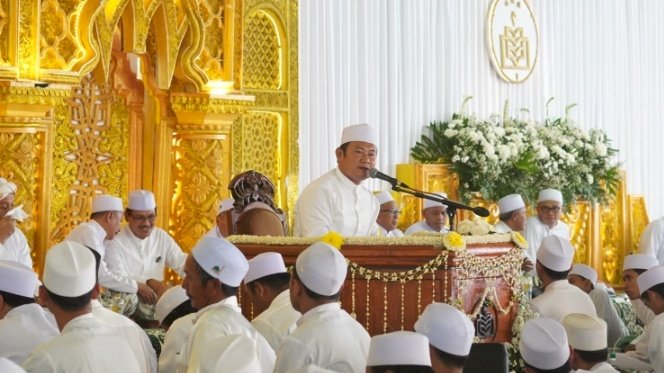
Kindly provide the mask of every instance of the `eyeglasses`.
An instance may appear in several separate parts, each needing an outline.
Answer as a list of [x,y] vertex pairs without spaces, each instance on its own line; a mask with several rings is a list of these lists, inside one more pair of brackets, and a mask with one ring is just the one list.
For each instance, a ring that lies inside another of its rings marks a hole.
[[539,206],[539,207],[543,213],[560,213],[561,211],[561,206]]
[[384,210],[380,210],[380,212],[385,213],[389,213],[389,214],[397,216],[398,215],[401,213],[401,210],[394,210],[386,209]]
[[157,215],[153,214],[147,216],[141,215],[130,214],[129,216],[133,219],[134,219],[142,223],[149,221],[151,223],[155,221]]

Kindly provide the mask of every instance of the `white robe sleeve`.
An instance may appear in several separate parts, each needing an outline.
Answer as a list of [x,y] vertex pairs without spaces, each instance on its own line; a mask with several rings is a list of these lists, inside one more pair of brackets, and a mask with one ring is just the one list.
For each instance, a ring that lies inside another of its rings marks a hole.
[[660,319],[653,323],[648,344],[648,356],[650,363],[653,368],[654,372],[664,372],[664,320]]
[[333,207],[333,202],[330,194],[322,187],[311,188],[305,189],[298,199],[295,211],[295,220],[294,235],[304,237],[311,237],[320,236],[328,232],[333,225],[333,219],[332,215]]
[[277,353],[274,373],[288,373],[311,364],[310,354],[306,345],[304,345],[299,341],[288,337],[280,346]]

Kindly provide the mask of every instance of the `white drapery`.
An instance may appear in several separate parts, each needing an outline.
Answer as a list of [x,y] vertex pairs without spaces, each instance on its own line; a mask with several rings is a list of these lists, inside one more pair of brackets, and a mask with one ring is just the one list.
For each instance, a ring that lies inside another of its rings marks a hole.
[[[563,115],[567,104],[579,104],[569,115],[583,128],[602,127],[619,150],[618,160],[627,171],[628,192],[645,194],[651,219],[664,214],[663,172],[664,104],[664,0],[579,0],[530,1],[539,29],[540,40],[537,66],[529,79],[521,84],[509,84],[500,79],[492,68],[485,40],[485,20],[490,1],[467,0],[299,0],[300,125],[300,189],[336,164],[333,151],[339,144],[341,129],[350,124],[365,122],[380,128],[378,169],[394,175],[396,164],[410,162],[409,151],[430,121],[449,119],[459,108],[464,96],[473,96],[465,111],[485,117],[493,113],[501,113],[507,99],[512,115],[528,115],[537,121],[546,118],[545,105],[550,97],[556,98],[549,107],[550,116]],[[373,182],[372,189],[386,189],[387,185]],[[521,108],[530,109],[530,114],[519,113]]]

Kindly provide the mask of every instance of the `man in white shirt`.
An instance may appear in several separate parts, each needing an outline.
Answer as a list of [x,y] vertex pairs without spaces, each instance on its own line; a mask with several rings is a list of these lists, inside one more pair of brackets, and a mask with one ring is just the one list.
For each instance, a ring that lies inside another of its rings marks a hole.
[[568,282],[567,277],[572,265],[574,254],[574,249],[568,240],[552,235],[544,238],[537,253],[536,271],[544,289],[541,295],[532,299],[531,304],[534,310],[542,316],[551,318],[559,322],[569,313],[583,313],[596,316],[595,306],[589,296],[581,290]]
[[[523,232],[526,225],[526,215],[525,204],[522,198],[519,194],[511,194],[502,198],[498,201],[499,213],[499,222],[494,227],[496,233]],[[527,272],[533,269],[534,265],[531,259],[525,254],[521,269]]]
[[656,316],[649,325],[650,332],[647,349],[647,354],[650,364],[655,372],[664,372],[664,266],[657,266],[648,270],[639,276],[637,281],[641,294],[641,298],[648,308],[650,308]]
[[154,226],[157,210],[155,199],[152,192],[144,190],[137,190],[129,193],[129,202],[124,216],[127,223],[113,239],[107,242],[107,251],[106,260],[111,271],[118,272],[125,270],[129,278],[137,284],[137,293],[139,304],[135,314],[139,319],[150,320],[155,320],[154,311],[154,306],[159,297],[168,287],[164,281],[165,267],[171,268],[182,276],[186,256],[172,237],[162,229]]
[[[17,189],[16,185],[0,177],[0,260],[11,260],[22,264],[27,267],[32,268],[32,261],[29,248],[26,237],[23,233],[16,225],[16,217],[11,214],[14,209],[14,200]],[[22,210],[21,213],[25,214]]]
[[[439,202],[433,201],[428,199],[424,199],[422,213],[424,220],[413,224],[405,231],[405,235],[411,235],[417,232],[421,232],[422,231],[427,232],[444,233],[448,231],[446,227],[447,219],[447,206]],[[446,199],[448,194],[442,192],[432,193]]]
[[607,326],[606,322],[600,318],[594,316],[583,314],[573,313],[568,315],[563,319],[562,324],[566,331],[571,352],[570,363],[575,372],[584,372],[588,371],[610,373],[615,373],[619,372],[608,363]]
[[292,307],[289,292],[289,286],[290,276],[286,268],[281,254],[274,252],[265,252],[257,255],[249,261],[249,269],[244,279],[246,292],[252,303],[254,312],[258,314],[251,322],[254,326],[266,339],[272,348],[276,351],[286,337],[296,329],[296,322],[302,315]]
[[391,237],[403,237],[404,233],[396,227],[397,225],[400,212],[399,207],[389,191],[383,191],[375,195],[380,205],[379,213],[377,219],[378,229],[378,233],[380,236]]
[[537,216],[529,217],[526,222],[525,231],[525,238],[528,244],[527,256],[532,260],[535,260],[537,251],[544,237],[551,235],[556,235],[569,241],[571,239],[569,227],[564,222],[560,221],[563,207],[563,199],[562,194],[559,190],[553,189],[547,189],[540,191],[536,204]]
[[298,320],[296,330],[284,340],[277,352],[277,360],[274,373],[283,373],[296,371],[308,365],[312,365],[338,372],[347,373],[364,371],[370,343],[370,337],[366,330],[340,306],[339,301],[341,290],[347,274],[347,262],[339,250],[326,243],[316,242],[299,254],[292,275],[290,285],[290,295],[293,308],[302,313],[302,317]]
[[620,339],[630,333],[624,324],[610,298],[605,284],[597,284],[597,273],[593,268],[583,264],[574,264],[568,276],[568,281],[589,295],[595,306],[598,317],[606,322],[607,326],[607,346],[612,346]]
[[159,373],[172,373],[176,372],[180,354],[183,348],[187,343],[193,327],[196,315],[195,310],[191,306],[191,302],[184,289],[179,285],[170,288],[161,296],[156,305],[155,314],[160,323],[161,327],[166,331],[163,344],[159,358]]
[[572,371],[569,360],[570,358],[570,350],[567,337],[566,332],[562,325],[557,321],[547,317],[541,317],[533,319],[527,321],[522,330],[519,348],[520,352],[525,364],[525,372],[532,373],[548,372],[565,373]]
[[649,223],[641,235],[639,243],[639,252],[643,254],[647,254],[656,258],[660,265],[664,265],[664,216],[663,216]]
[[236,295],[239,287],[248,269],[248,262],[240,250],[225,239],[204,236],[193,248],[185,263],[185,277],[182,285],[190,299],[193,307],[198,310],[191,336],[180,357],[179,371],[197,371],[203,366],[210,365],[204,352],[212,342],[218,338],[234,334],[241,334],[251,338],[255,347],[255,352],[260,362],[262,373],[273,372],[275,353],[265,339],[240,312]]
[[367,124],[358,124],[344,128],[339,148],[335,152],[338,166],[312,182],[301,192],[295,207],[294,235],[299,236],[310,237],[323,235],[329,231],[334,231],[344,236],[371,236],[377,233],[376,219],[380,208],[378,202],[371,192],[361,183],[370,177],[369,172],[376,164],[378,136],[377,132]]
[[137,357],[125,340],[112,329],[95,318],[91,312],[91,300],[94,292],[98,292],[94,257],[88,248],[74,242],[65,241],[53,247],[47,252],[42,286],[39,291],[40,298],[54,315],[61,334],[50,341],[39,346],[32,352],[22,366],[28,372],[146,372],[145,367],[140,364]]
[[53,315],[35,302],[34,297],[36,287],[38,282],[37,276],[31,269],[13,261],[0,261],[0,357],[5,357],[21,365],[33,349],[38,345],[54,338],[59,332]]
[[229,225],[230,221],[230,217],[229,215],[234,207],[234,198],[229,198],[222,200],[219,204],[218,210],[215,221],[216,224],[205,234],[208,236],[222,238],[226,237],[231,234]]

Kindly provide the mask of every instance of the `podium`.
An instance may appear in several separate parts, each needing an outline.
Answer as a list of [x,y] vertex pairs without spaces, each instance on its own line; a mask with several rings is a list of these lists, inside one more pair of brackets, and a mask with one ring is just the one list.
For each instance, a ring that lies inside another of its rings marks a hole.
[[[518,311],[518,304],[521,294],[520,267],[523,255],[521,238],[507,234],[493,234],[484,236],[468,236],[463,238],[465,248],[452,250],[445,247],[443,236],[390,238],[382,237],[346,238],[340,250],[349,261],[349,269],[341,297],[342,307],[348,312],[373,335],[400,330],[413,330],[414,323],[427,305],[433,301],[450,303],[465,311],[475,324],[477,339],[482,342],[510,342],[512,335],[511,327]],[[281,253],[288,267],[294,264],[298,254],[316,240],[312,238],[232,236],[228,238],[250,259],[259,253],[271,251]],[[240,301],[244,313],[250,320],[253,316],[251,304],[241,292]]]

